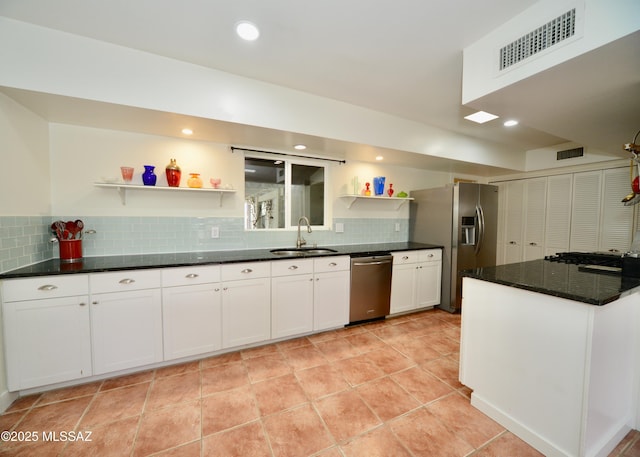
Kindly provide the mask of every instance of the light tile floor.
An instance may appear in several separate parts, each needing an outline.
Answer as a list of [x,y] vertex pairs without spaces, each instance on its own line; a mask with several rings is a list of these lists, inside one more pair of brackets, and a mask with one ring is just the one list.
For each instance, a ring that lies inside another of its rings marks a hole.
[[[436,456],[521,457],[542,455],[468,404],[470,391],[458,382],[458,361],[460,316],[434,310],[338,330],[192,362],[25,397],[16,401],[0,419],[0,430],[35,432],[38,442],[0,442],[0,456],[167,456],[366,457]],[[631,432],[612,455],[640,457],[639,432]],[[68,430],[92,441],[43,441],[43,432],[55,432],[58,439]]]

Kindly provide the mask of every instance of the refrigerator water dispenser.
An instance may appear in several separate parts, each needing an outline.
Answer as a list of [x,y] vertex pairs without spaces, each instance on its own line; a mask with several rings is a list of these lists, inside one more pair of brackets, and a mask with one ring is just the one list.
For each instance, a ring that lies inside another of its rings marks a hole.
[[461,238],[460,243],[463,245],[470,245],[474,246],[476,244],[475,233],[476,233],[475,226],[475,217],[462,217],[461,224]]

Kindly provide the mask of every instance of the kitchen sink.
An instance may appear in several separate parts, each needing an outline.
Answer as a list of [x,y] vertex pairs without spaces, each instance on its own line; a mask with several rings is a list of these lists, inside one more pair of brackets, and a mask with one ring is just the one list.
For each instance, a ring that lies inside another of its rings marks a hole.
[[324,248],[283,248],[279,249],[274,249],[270,251],[272,254],[280,256],[302,256],[310,254],[322,254],[333,253],[338,252],[332,249]]

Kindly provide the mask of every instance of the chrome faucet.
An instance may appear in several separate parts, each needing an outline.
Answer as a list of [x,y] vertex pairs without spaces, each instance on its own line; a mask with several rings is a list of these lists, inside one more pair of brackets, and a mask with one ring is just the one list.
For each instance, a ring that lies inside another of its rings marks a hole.
[[307,231],[308,233],[312,233],[312,231],[309,220],[306,216],[303,216],[299,218],[298,224],[297,235],[296,248],[300,248],[307,243],[305,239],[301,236],[301,222],[305,222],[307,226]]

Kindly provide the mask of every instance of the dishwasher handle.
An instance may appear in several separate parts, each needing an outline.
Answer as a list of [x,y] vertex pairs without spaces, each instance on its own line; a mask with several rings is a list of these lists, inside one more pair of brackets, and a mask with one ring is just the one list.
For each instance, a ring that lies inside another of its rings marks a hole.
[[392,262],[392,260],[379,260],[381,261],[377,261],[357,262],[353,262],[352,265],[355,266],[362,266],[377,265],[388,264]]

